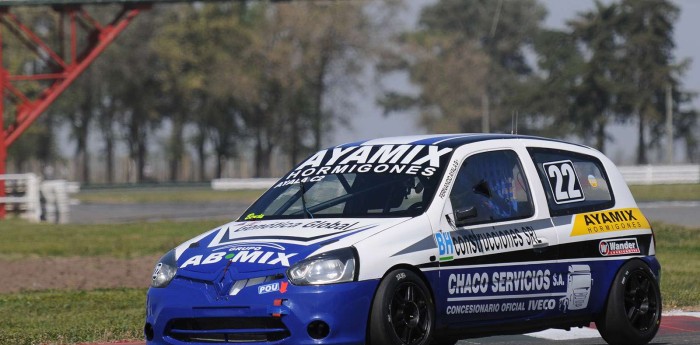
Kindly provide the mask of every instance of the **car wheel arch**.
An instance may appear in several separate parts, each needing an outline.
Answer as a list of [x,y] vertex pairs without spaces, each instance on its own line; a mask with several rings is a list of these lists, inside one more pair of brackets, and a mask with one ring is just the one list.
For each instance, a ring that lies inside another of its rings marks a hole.
[[[421,270],[414,266],[409,264],[404,263],[400,263],[393,266],[387,269],[382,276],[378,281],[380,282],[384,280],[390,273],[396,270],[403,269],[408,270],[416,274],[423,282],[426,286],[429,292],[434,305],[435,311],[437,314],[437,309],[435,305],[435,292],[433,291],[433,287],[425,275]],[[368,309],[368,314],[366,327],[365,334],[366,339],[369,339],[369,335],[371,318],[370,315],[372,311],[371,307],[369,311]],[[370,305],[373,305],[376,297],[377,297],[377,290],[380,288],[378,283],[375,289],[371,300]],[[435,321],[433,319],[433,324]]]
[[[610,295],[610,291],[615,283],[615,278],[620,272],[628,263],[636,261],[646,266],[650,271],[654,277],[658,280],[657,275],[653,271],[647,262],[639,258],[630,258],[630,259],[623,261],[615,271],[611,275],[612,279],[610,279],[609,283],[606,288],[605,292],[606,292],[605,300],[604,301],[604,305],[607,305]],[[601,316],[600,314],[596,316]]]
[[[610,344],[622,344],[633,343],[646,344],[651,341],[659,330],[662,312],[662,299],[659,278],[650,264],[644,260],[634,258],[625,261],[616,272],[612,284],[607,292],[604,310],[595,318],[596,326],[604,340]],[[638,275],[636,279],[626,279],[632,277],[631,273],[641,271],[641,280],[648,279],[655,281],[642,290],[641,297],[637,286],[640,282]],[[638,313],[634,320],[630,320],[633,314],[628,313],[634,308]],[[637,288],[633,290],[631,300],[628,300],[629,286]],[[639,316],[647,321],[641,320],[641,325],[636,323]]]

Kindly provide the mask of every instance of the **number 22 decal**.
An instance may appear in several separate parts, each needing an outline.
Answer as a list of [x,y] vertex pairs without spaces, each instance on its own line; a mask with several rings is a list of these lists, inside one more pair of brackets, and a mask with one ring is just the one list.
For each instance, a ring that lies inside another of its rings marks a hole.
[[548,178],[550,187],[553,193],[554,199],[557,204],[561,204],[581,201],[586,200],[582,190],[572,162],[568,160],[562,161],[544,163],[543,167]]

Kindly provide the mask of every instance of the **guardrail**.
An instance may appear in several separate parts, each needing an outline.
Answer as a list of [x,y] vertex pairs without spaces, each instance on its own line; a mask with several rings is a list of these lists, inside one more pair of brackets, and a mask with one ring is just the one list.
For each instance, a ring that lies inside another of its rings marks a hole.
[[643,165],[641,166],[623,166],[619,167],[620,172],[627,183],[632,185],[637,184],[645,185],[660,184],[700,183],[700,165]]
[[217,190],[237,190],[260,189],[269,189],[272,185],[280,179],[278,178],[245,178],[241,179],[227,178],[223,178],[221,179],[215,179],[211,181],[212,189]]

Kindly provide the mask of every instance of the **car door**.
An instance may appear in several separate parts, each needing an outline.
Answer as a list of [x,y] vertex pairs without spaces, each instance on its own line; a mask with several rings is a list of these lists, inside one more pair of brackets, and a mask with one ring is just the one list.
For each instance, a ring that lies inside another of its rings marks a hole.
[[498,149],[469,154],[462,162],[443,210],[440,225],[434,233],[439,252],[440,280],[438,315],[448,324],[478,325],[484,321],[528,318],[556,308],[557,302],[551,295],[554,283],[551,266],[557,262],[557,237],[547,212],[537,212],[542,206],[533,199],[531,188],[540,184],[528,182],[528,176],[538,182],[535,171],[524,171],[520,156],[527,153],[523,148],[519,154],[515,149]]

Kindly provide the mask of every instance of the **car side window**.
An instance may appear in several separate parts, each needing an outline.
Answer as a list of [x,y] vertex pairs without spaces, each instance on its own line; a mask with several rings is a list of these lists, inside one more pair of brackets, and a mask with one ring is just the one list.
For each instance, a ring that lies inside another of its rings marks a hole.
[[450,197],[456,221],[459,226],[516,219],[529,217],[534,214],[529,188],[517,155],[513,150],[502,150],[476,154],[467,158],[460,169],[451,192]]
[[560,150],[537,148],[527,148],[536,166],[546,194],[551,216],[557,216],[592,211],[609,208],[614,205],[614,200],[605,171],[602,164],[596,157]]

